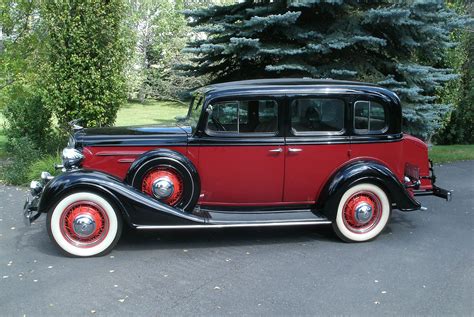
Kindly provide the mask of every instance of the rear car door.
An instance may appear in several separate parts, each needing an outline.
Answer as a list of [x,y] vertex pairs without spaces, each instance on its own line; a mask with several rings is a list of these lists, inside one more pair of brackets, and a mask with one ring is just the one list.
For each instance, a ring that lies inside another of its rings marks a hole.
[[287,132],[285,149],[286,153],[284,193],[284,201],[289,203],[302,204],[313,204],[317,199],[318,194],[329,178],[340,166],[349,160],[350,139],[347,133],[346,120],[349,116],[348,102],[344,96],[336,97],[325,94],[288,97]]
[[200,204],[205,205],[255,205],[277,205],[282,203],[283,182],[284,174],[284,138],[280,130],[281,124],[280,120],[281,114],[280,99],[275,97],[255,96],[250,98],[234,97],[211,101],[212,112],[208,116],[203,136],[196,140],[199,145],[199,161],[198,168],[201,179],[202,190]]

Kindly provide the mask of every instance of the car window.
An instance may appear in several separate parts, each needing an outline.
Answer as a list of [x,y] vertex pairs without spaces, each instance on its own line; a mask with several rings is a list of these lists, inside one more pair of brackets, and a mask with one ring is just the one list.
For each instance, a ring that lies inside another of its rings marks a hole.
[[207,128],[209,131],[221,133],[273,133],[277,132],[278,126],[278,104],[273,100],[248,100],[244,101],[236,101],[216,103],[211,105],[213,110],[208,119]]
[[293,100],[290,107],[291,115],[291,125],[293,133],[297,134],[300,133],[306,134],[311,133],[325,133],[330,132],[335,133],[342,132],[344,128],[344,101],[339,99],[319,98],[303,98]]
[[200,95],[196,95],[192,100],[189,108],[187,117],[185,119],[189,125],[190,124],[193,128],[193,129],[196,127],[200,117],[202,108],[204,101],[204,97]]
[[372,101],[357,101],[354,106],[354,128],[356,133],[361,134],[366,134],[381,133],[387,128],[386,121],[386,117],[385,108],[380,104],[376,102]]

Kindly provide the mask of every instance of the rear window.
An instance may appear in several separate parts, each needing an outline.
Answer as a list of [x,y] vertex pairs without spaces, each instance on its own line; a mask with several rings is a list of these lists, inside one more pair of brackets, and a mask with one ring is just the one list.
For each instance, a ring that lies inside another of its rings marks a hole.
[[356,101],[354,107],[354,129],[357,134],[369,134],[382,133],[386,130],[387,126],[386,121],[386,112],[384,107],[379,103],[372,101]]

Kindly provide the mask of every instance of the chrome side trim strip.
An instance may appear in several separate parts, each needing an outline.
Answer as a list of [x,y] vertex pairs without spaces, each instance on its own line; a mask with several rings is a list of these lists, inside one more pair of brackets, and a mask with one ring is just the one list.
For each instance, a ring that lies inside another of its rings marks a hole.
[[146,152],[147,151],[101,151],[94,154],[97,156],[138,156]]
[[118,162],[121,163],[132,163],[136,160],[134,159],[119,159]]
[[162,225],[164,226],[158,225],[140,225],[135,228],[141,230],[166,229],[186,229],[209,228],[218,228],[241,227],[260,227],[281,226],[306,225],[327,224],[331,224],[332,222],[328,220],[322,220],[320,221],[302,221],[294,222],[260,223],[245,223],[223,224],[218,224],[196,225],[168,225],[170,226]]

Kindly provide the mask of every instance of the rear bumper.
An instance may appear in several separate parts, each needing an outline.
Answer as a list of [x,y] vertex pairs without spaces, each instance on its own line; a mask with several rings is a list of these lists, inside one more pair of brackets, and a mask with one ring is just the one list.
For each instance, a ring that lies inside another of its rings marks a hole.
[[434,174],[433,164],[431,160],[429,160],[429,168],[430,174],[429,176],[421,177],[423,178],[431,180],[432,185],[431,189],[427,189],[421,190],[417,189],[413,190],[414,195],[417,196],[434,196],[442,198],[449,202],[450,201],[452,200],[452,191],[444,189],[435,185],[437,179],[435,173]]
[[414,190],[414,195],[417,196],[434,196],[438,197],[443,198],[448,202],[452,200],[452,192],[449,190],[444,189],[436,186],[437,185],[433,185],[432,190]]

